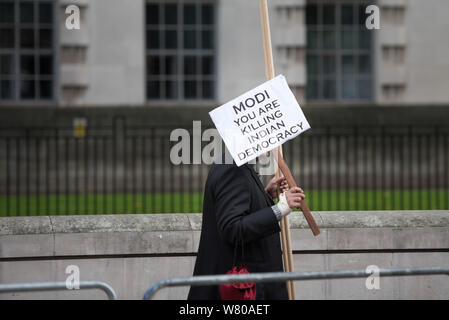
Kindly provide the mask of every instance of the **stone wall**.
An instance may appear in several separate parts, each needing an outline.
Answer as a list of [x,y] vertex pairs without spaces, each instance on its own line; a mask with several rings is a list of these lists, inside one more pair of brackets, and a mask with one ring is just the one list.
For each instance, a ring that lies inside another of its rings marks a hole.
[[[148,215],[66,216],[14,217],[0,218],[0,283],[51,281],[65,281],[68,275],[64,272],[68,265],[79,266],[81,280],[96,280],[106,282],[112,286],[120,299],[140,299],[145,291],[157,281],[165,278],[191,276],[201,229],[201,214],[153,214]],[[313,237],[301,213],[293,213],[290,218],[295,271],[354,269],[364,269],[371,264],[382,268],[432,266],[449,267],[449,211],[379,211],[375,212],[315,212],[314,216],[323,232],[317,237]],[[397,278],[381,278],[379,290],[366,290],[365,279],[349,279],[296,282],[297,299],[449,299],[449,280],[447,276],[414,276]],[[97,290],[35,293],[13,293],[0,295],[0,299],[26,299],[30,298],[49,299],[104,299],[104,293]],[[156,299],[186,299],[188,287],[166,288],[156,294]]]

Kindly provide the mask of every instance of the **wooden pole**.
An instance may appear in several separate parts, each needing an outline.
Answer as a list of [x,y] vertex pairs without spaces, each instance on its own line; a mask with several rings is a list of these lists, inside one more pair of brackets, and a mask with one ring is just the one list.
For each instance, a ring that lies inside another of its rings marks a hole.
[[[268,9],[267,0],[260,0],[260,11],[262,32],[264,52],[265,70],[267,80],[273,79],[275,75],[274,68],[274,64],[273,60],[271,38],[269,22]],[[284,269],[287,273],[293,271],[293,263],[291,245],[291,239],[289,231],[289,227],[288,216],[284,216],[281,221],[281,235],[283,251]],[[287,281],[287,287],[289,300],[295,300],[295,289],[293,281]],[[282,148],[280,145],[277,149],[279,155],[282,155]],[[276,173],[276,177],[280,177],[281,174],[278,166]]]
[[[260,0],[260,8],[261,22],[263,41],[266,79],[269,80],[275,77],[270,30],[269,21],[267,0]],[[284,216],[281,221],[281,235],[283,251],[284,269],[286,272],[290,272],[294,269],[293,264],[291,238],[288,216]],[[291,173],[283,158],[282,150],[282,146],[278,146],[276,154],[277,156],[277,163],[276,176],[278,179],[281,175],[281,171],[286,178],[290,188],[297,186]],[[313,233],[316,237],[320,232],[320,231],[305,201],[302,202],[300,207],[307,222]],[[288,281],[287,285],[289,300],[295,300],[295,289],[293,281]]]
[[[274,69],[274,65],[272,53],[272,48],[270,30],[268,12],[267,0],[260,0],[260,8],[263,42],[264,51],[265,65],[266,76],[267,80],[274,78],[275,74]],[[282,149],[281,146],[277,148],[277,157],[278,167],[276,171],[276,176],[280,177],[279,173],[279,169],[281,170],[284,176],[285,176],[290,187],[295,187],[297,186],[291,173],[283,158]],[[320,231],[305,201],[302,200],[301,209],[305,217],[307,222],[313,233],[316,237],[320,232]]]

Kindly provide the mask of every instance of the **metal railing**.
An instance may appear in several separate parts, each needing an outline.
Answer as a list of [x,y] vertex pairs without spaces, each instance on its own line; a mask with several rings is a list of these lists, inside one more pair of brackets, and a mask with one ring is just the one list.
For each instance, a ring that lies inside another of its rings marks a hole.
[[[84,137],[74,137],[73,128],[65,127],[31,128],[0,128],[0,216],[138,213],[201,212],[204,187],[208,171],[208,164],[173,164],[170,159],[170,150],[179,141],[170,141],[170,133],[177,125],[153,127],[117,125],[89,127]],[[299,137],[284,144],[284,156],[297,182],[307,193],[309,207],[314,211],[407,210],[438,210],[449,209],[449,127],[409,126],[389,128],[385,126],[354,127],[316,126]],[[195,138],[191,132],[189,139],[191,147]],[[209,141],[199,141],[202,147],[208,146]]]
[[45,291],[64,290],[73,291],[89,289],[97,289],[101,290],[105,292],[109,300],[116,300],[117,298],[116,294],[112,287],[107,284],[107,283],[95,281],[79,281],[79,289],[73,290],[68,290],[66,282],[46,282],[26,283],[22,283],[0,284],[0,293],[15,292],[24,292]]
[[[203,285],[214,285],[227,283],[270,282],[308,280],[333,279],[358,278],[368,277],[373,274],[363,269],[361,270],[345,270],[323,271],[291,272],[255,273],[247,275],[220,275],[198,276],[179,278],[174,278],[163,280],[157,282],[145,292],[143,299],[146,300],[152,299],[156,292],[166,287],[187,286],[192,285],[196,286]],[[407,276],[420,275],[449,275],[449,268],[435,267],[417,267],[413,268],[393,268],[381,269],[375,274],[381,277]]]

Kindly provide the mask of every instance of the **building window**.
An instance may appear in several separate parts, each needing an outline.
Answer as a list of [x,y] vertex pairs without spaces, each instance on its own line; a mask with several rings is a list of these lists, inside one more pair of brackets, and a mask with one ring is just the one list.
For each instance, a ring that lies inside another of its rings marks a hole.
[[0,100],[49,100],[54,98],[54,1],[0,1]]
[[306,11],[307,37],[307,97],[308,101],[319,100],[348,101],[371,100],[373,83],[372,74],[371,31],[365,28],[365,19],[369,16],[364,12],[368,4],[361,1],[338,1],[331,3],[317,0],[307,2]]
[[146,1],[146,92],[148,100],[210,100],[215,98],[216,92],[215,29],[216,21],[214,1]]

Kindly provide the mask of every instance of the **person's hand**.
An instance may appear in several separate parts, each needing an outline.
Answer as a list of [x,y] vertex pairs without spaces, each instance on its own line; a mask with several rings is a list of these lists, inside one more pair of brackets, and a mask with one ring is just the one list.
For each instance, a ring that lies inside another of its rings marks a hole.
[[301,205],[301,201],[303,201],[306,197],[303,190],[298,187],[294,187],[288,190],[289,191],[284,192],[286,201],[288,205],[291,209],[299,209]]
[[[280,212],[282,217],[283,217],[289,214],[296,208],[300,208],[301,202],[305,199],[305,195],[302,189],[297,187],[295,187],[285,192],[280,194],[279,199],[279,203],[278,201],[277,206]],[[280,219],[278,216],[278,220]]]
[[287,181],[285,177],[282,177],[278,178],[274,177],[274,178],[270,180],[265,189],[268,194],[274,199],[278,198],[279,194],[278,189],[279,191],[280,188],[281,192],[286,192],[284,191],[288,190],[288,185]]

